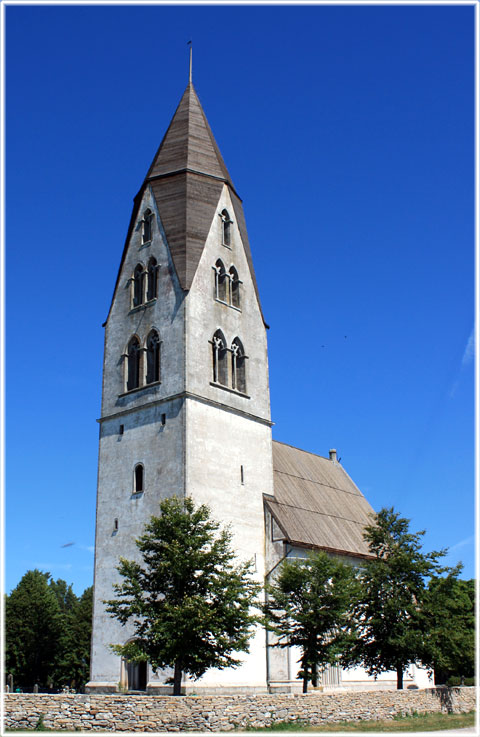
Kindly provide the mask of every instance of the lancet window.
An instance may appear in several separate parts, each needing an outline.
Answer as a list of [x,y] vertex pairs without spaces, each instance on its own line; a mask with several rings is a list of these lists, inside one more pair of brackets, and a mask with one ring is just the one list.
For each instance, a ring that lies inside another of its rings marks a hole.
[[141,353],[139,339],[135,336],[129,341],[127,352],[127,389],[128,391],[139,387],[140,381],[140,369]]
[[143,216],[142,242],[143,244],[148,243],[152,240],[153,212],[149,209],[146,209]]
[[158,267],[156,259],[152,257],[148,262],[147,273],[147,301],[152,300],[157,297],[157,279]]
[[160,339],[157,331],[153,330],[148,335],[146,347],[146,362],[147,366],[146,375],[146,383],[149,384],[160,381]]
[[233,307],[240,308],[240,283],[237,272],[234,266],[232,266],[229,271],[230,289],[230,303]]
[[144,279],[145,275],[144,268],[142,264],[138,264],[135,268],[132,281],[133,287],[132,303],[134,307],[138,306],[142,304],[144,300]]
[[216,263],[214,268],[215,276],[215,298],[223,302],[228,302],[228,278],[223,262],[219,259]]
[[212,341],[213,374],[213,382],[228,385],[228,373],[227,350],[226,342],[222,332],[219,329],[214,335]]
[[228,211],[225,209],[221,211],[222,229],[222,241],[223,245],[227,246],[231,246],[231,227],[232,221],[230,218]]
[[232,388],[242,393],[246,393],[245,356],[243,346],[239,338],[237,336],[232,343],[231,350],[231,364]]

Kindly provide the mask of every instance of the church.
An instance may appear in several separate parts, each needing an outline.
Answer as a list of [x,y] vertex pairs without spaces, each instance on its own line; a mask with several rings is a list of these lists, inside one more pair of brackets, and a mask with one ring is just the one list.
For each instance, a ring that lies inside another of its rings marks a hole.
[[[324,457],[272,440],[266,322],[262,310],[242,204],[190,80],[136,197],[105,328],[102,402],[100,423],[95,555],[93,627],[89,692],[141,691],[170,694],[169,672],[154,672],[150,665],[125,662],[110,650],[110,643],[126,643],[133,634],[105,611],[103,601],[111,598],[119,557],[137,558],[135,541],[152,515],[158,515],[160,499],[189,496],[198,504],[208,504],[214,518],[231,528],[236,555],[242,560],[253,560],[257,581],[267,581],[285,558],[304,557],[311,550],[321,550],[357,565],[369,555],[362,532],[374,511],[337,459],[334,449]],[[253,693],[300,691],[298,655],[293,649],[270,647],[266,632],[259,626],[239,668],[208,671],[200,680],[183,682],[183,693]],[[396,674],[383,674],[376,682],[360,668],[344,670],[332,667],[320,676],[321,687],[331,689],[394,687]],[[428,686],[427,673],[412,666],[405,675],[405,685]]]

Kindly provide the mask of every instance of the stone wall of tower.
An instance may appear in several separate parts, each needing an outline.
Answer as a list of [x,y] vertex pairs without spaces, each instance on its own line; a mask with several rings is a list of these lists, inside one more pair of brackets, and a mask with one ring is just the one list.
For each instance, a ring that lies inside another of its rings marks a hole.
[[[185,487],[185,413],[184,398],[179,396],[184,388],[184,294],[178,283],[153,197],[147,187],[127,250],[106,328],[102,408],[100,427],[96,530],[94,618],[90,688],[116,688],[121,679],[121,659],[110,650],[109,644],[123,644],[133,635],[130,626],[123,627],[106,613],[103,600],[113,598],[112,584],[120,580],[116,570],[120,556],[132,559],[139,559],[135,541],[152,515],[158,514],[160,500],[173,495],[183,496]],[[131,337],[136,334],[142,344],[152,328],[157,328],[161,342],[161,382],[126,392],[123,355]],[[158,264],[158,299],[132,309],[132,275],[137,264],[146,265],[153,255]],[[155,214],[151,243],[142,245],[141,220],[147,207]],[[144,468],[144,491],[139,494],[134,493],[134,467],[140,463]]]
[[[231,528],[233,548],[239,560],[252,560],[254,567],[254,577],[263,585],[265,570],[265,552],[263,494],[273,494],[273,478],[266,332],[238,227],[232,222],[230,249],[223,245],[221,211],[226,208],[233,220],[233,209],[226,186],[219,202],[191,289],[186,300],[186,388],[188,393],[186,403],[186,492],[195,502],[208,504],[215,518]],[[249,654],[240,656],[242,664],[239,668],[222,671],[209,670],[195,686],[199,688],[266,688],[266,665],[265,632],[259,628],[251,642]],[[246,396],[227,387],[221,387],[213,382],[212,337],[218,329],[222,331],[229,347],[236,336],[242,341],[246,355]],[[240,308],[236,309],[215,299],[214,266],[218,259],[222,259],[227,271],[234,265],[242,282]]]

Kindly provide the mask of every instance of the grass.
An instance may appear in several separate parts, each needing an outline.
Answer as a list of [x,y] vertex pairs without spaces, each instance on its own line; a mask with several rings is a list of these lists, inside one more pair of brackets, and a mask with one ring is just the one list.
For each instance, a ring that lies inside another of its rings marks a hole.
[[269,727],[260,728],[248,727],[244,730],[237,731],[260,732],[387,732],[411,732],[443,730],[474,726],[475,722],[475,711],[458,714],[436,713],[421,714],[415,713],[408,716],[399,716],[389,720],[345,721],[318,725],[314,725],[304,722],[279,722]]

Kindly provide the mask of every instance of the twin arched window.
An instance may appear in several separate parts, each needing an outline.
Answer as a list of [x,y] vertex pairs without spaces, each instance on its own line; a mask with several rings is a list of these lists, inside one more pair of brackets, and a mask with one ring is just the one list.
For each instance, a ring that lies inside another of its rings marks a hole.
[[158,269],[159,267],[155,258],[151,257],[148,262],[146,270],[141,263],[136,265],[131,281],[132,285],[132,307],[136,307],[154,299],[157,297]]
[[235,390],[242,393],[246,393],[246,356],[242,343],[237,336],[233,341],[229,350],[224,336],[221,330],[217,330],[215,333],[211,342],[212,348],[213,382],[219,384],[230,387]]
[[160,381],[160,352],[161,342],[157,331],[154,329],[149,333],[145,342],[145,346],[141,347],[139,338],[135,335],[130,339],[125,356],[126,360],[126,379],[125,383],[127,392],[131,390]]
[[240,282],[236,268],[232,266],[227,274],[224,264],[219,258],[214,267],[214,298],[225,303],[240,309]]

